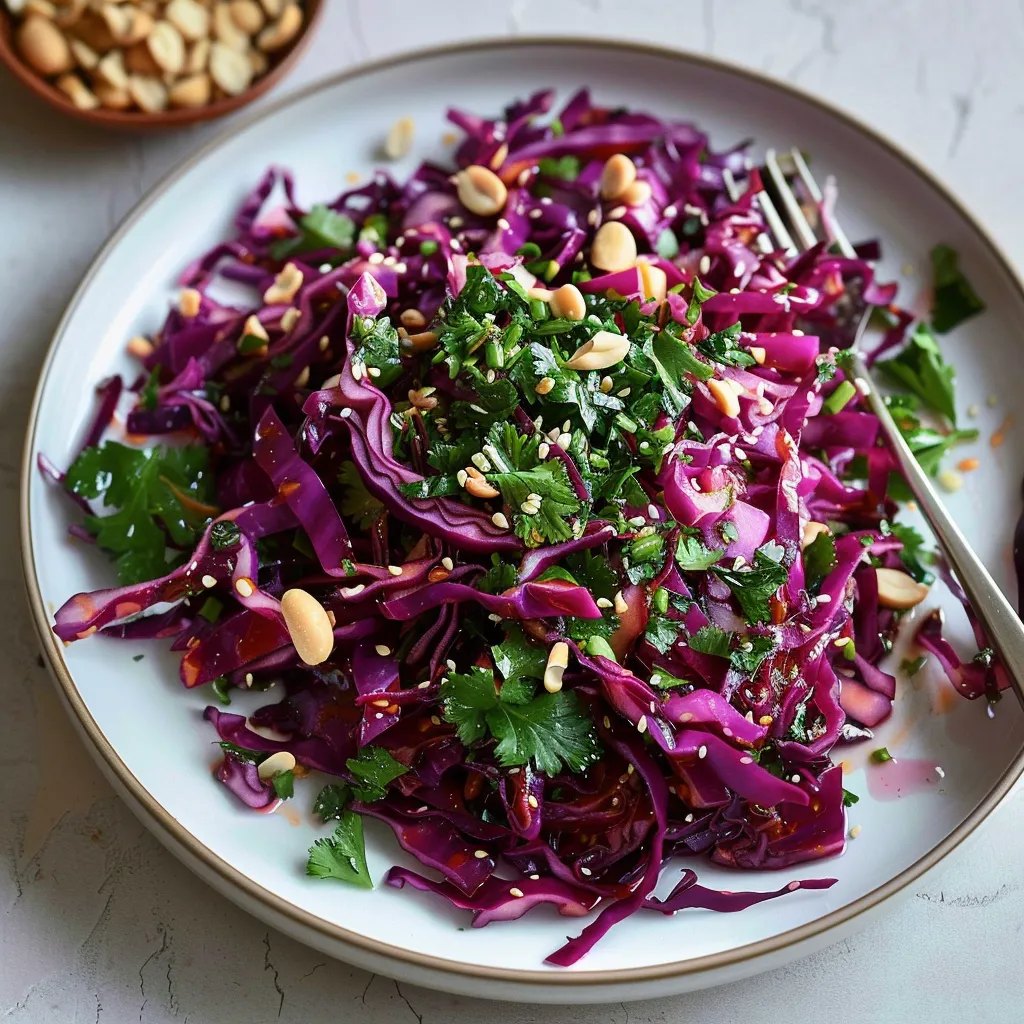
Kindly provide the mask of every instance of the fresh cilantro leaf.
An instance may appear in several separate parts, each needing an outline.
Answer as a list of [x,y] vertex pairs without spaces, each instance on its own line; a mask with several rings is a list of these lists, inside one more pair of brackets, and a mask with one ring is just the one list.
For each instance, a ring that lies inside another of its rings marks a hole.
[[409,482],[400,484],[398,489],[404,496],[415,499],[423,499],[439,497],[450,497],[463,493],[463,488],[459,485],[457,476],[452,474],[426,477],[422,480]]
[[352,785],[352,791],[355,798],[363,802],[374,802],[385,797],[388,784],[408,771],[408,767],[395,759],[382,747],[375,745],[367,745],[360,749],[356,758],[351,758],[346,761],[346,766],[355,779]]
[[930,553],[925,550],[925,540],[917,530],[910,526],[898,522],[890,524],[890,531],[903,545],[900,556],[907,571],[916,581],[924,583],[931,583],[934,578],[925,565],[925,560],[930,558]]
[[811,543],[803,551],[804,568],[806,585],[809,590],[816,590],[824,579],[837,565],[837,558],[835,540],[831,533],[823,532],[817,535]]
[[668,326],[652,342],[653,357],[658,365],[673,375],[671,380],[680,381],[688,374],[699,380],[709,380],[714,374],[713,367],[697,358],[691,345]]
[[294,796],[294,773],[290,770],[275,773],[270,780],[277,797],[282,800],[289,799]]
[[579,158],[572,155],[566,155],[561,157],[545,157],[538,160],[538,171],[545,176],[570,181],[574,181],[579,177],[581,166]]
[[621,582],[615,571],[606,559],[590,550],[567,556],[565,563],[579,584],[586,587],[596,599],[604,598],[611,599],[620,588]]
[[660,233],[657,239],[655,248],[658,256],[665,259],[672,259],[678,255],[679,251],[679,242],[675,234],[670,228],[666,227]]
[[738,322],[723,330],[711,334],[697,345],[697,349],[708,359],[726,365],[740,367],[755,365],[756,361],[752,355],[737,344],[741,331],[741,326]]
[[149,375],[147,380],[140,393],[139,403],[144,409],[153,410],[157,408],[158,402],[159,380],[162,367],[160,364],[156,364]]
[[730,659],[734,669],[749,678],[756,674],[765,658],[771,655],[775,648],[775,643],[771,637],[763,636],[747,636],[731,654]]
[[904,387],[919,398],[929,408],[945,416],[952,424],[956,425],[955,392],[955,369],[944,360],[934,337],[926,325],[918,324],[907,345],[896,357],[878,362],[876,366],[894,382]]
[[248,763],[257,765],[270,756],[268,752],[249,749],[237,745],[229,741],[220,741],[218,745],[226,754],[235,760],[244,763]]
[[518,573],[515,565],[502,561],[499,555],[491,554],[491,566],[476,582],[477,588],[485,593],[492,594],[499,594],[513,587],[517,583]]
[[688,307],[686,317],[687,323],[692,326],[696,323],[700,315],[700,310],[703,303],[718,293],[715,290],[703,285],[699,278],[694,278],[693,287],[690,301]]
[[901,660],[900,669],[909,678],[913,678],[920,670],[926,662],[927,657],[923,655],[912,660],[908,659]]
[[957,251],[941,243],[931,250],[931,258],[934,288],[932,312],[932,325],[937,332],[946,333],[966,320],[984,310],[985,306],[960,269]]
[[[556,543],[571,539],[572,531],[568,518],[580,510],[581,504],[570,484],[563,465],[557,460],[551,460],[529,470],[494,473],[488,475],[489,482],[501,491],[503,500],[514,512],[515,533],[531,548],[541,543]],[[539,510],[531,515],[521,511],[522,505],[527,504],[531,494],[540,496]]]
[[859,802],[859,796],[851,791],[847,790],[843,787],[843,797],[842,801],[844,807],[850,807]]
[[492,647],[491,651],[496,669],[502,677],[506,686],[512,681],[543,678],[547,660],[547,652],[543,646],[530,640],[522,629],[516,625],[510,623],[505,625],[506,637],[502,643]]
[[349,460],[341,464],[338,476],[338,482],[343,489],[338,505],[342,514],[350,518],[361,530],[369,530],[384,511],[384,507],[379,500],[369,493],[355,464]]
[[301,233],[297,236],[278,240],[273,243],[270,250],[272,258],[280,260],[298,253],[328,249],[350,250],[355,240],[355,224],[348,215],[338,213],[323,205],[319,204],[312,207],[308,213],[299,218],[298,223]]
[[241,532],[239,528],[232,520],[220,520],[213,524],[210,535],[211,546],[217,551],[225,551],[235,547],[241,542]]
[[366,860],[362,818],[352,811],[344,810],[332,837],[317,839],[308,851],[307,875],[319,878],[331,878],[365,888],[373,888]]
[[816,360],[816,381],[819,385],[831,381],[835,376],[837,369],[835,362],[826,356],[819,356]]
[[[212,478],[207,472],[208,452],[205,447],[134,449],[109,440],[101,446],[84,449],[69,469],[64,484],[74,493],[90,499],[100,499],[114,511],[104,516],[88,515],[85,523],[101,548],[115,556],[120,583],[127,585],[165,575],[172,566],[166,559],[167,542],[191,551],[197,534],[215,510],[208,505]],[[174,564],[179,564],[187,555],[176,551]]]
[[400,359],[399,338],[396,330],[387,317],[376,318],[355,316],[352,323],[352,339],[354,343],[353,361],[357,364],[361,364],[368,369],[381,371],[370,375],[371,383],[376,387],[385,388],[394,383],[403,372]]
[[684,624],[680,621],[661,615],[650,615],[644,639],[664,655],[677,643],[684,628]]
[[[925,427],[917,427],[907,430],[900,430],[921,467],[930,475],[935,476],[940,468],[942,459],[950,448],[957,443],[975,441],[979,435],[976,429],[956,430],[944,433]],[[896,500],[903,500],[901,491]]]
[[657,667],[651,675],[648,683],[653,687],[660,690],[666,690],[681,687],[692,687],[693,684],[689,681],[675,676],[669,673],[661,667]]
[[586,619],[567,615],[563,619],[563,628],[566,636],[581,643],[585,643],[595,636],[607,640],[613,635],[618,627],[618,618],[607,611],[600,619]]
[[710,624],[702,627],[690,636],[687,643],[691,650],[708,655],[725,658],[730,657],[730,634],[721,628]]
[[676,551],[676,561],[680,568],[686,571],[706,571],[716,564],[721,559],[723,552],[719,549],[708,549],[696,536],[682,536],[679,540]]
[[756,551],[753,566],[745,571],[716,567],[712,570],[729,587],[740,606],[748,622],[767,622],[770,618],[769,600],[788,577],[787,569],[767,553],[764,546]]
[[341,818],[352,797],[350,787],[346,784],[329,784],[323,787],[317,797],[313,809],[314,813],[325,821]]
[[441,687],[444,717],[455,725],[460,740],[468,747],[489,735],[498,740],[495,753],[502,766],[522,765],[532,760],[539,770],[549,775],[557,775],[564,767],[573,772],[583,772],[598,757],[598,751],[592,725],[580,707],[575,695],[565,690],[530,698],[524,680],[514,683],[510,691],[496,689],[492,671],[475,667],[467,674],[451,673]]

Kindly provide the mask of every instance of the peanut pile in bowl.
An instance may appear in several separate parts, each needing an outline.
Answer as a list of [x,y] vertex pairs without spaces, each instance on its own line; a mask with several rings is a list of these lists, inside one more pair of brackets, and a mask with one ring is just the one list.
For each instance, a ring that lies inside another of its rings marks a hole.
[[276,56],[298,38],[307,19],[301,5],[293,0],[134,0],[125,3],[106,0],[5,0],[17,22],[13,35],[16,52],[27,66],[54,84],[80,110],[106,109],[154,114],[170,109],[198,108],[245,93],[272,65]]

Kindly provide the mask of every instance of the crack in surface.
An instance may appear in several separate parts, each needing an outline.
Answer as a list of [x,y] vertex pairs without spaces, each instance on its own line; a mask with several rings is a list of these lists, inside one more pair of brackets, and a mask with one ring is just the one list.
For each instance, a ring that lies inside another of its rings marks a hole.
[[146,994],[144,972],[147,966],[158,956],[165,952],[168,947],[169,940],[167,930],[161,927],[158,930],[161,936],[161,944],[160,948],[152,952],[144,961],[138,970],[138,974],[140,985],[140,993],[142,997],[142,1003],[140,1007],[138,1020],[142,1023],[145,1008],[148,1002],[148,998]]
[[352,38],[356,46],[357,53],[360,59],[367,60],[371,57],[369,44],[366,38],[362,18],[361,5],[355,0],[348,0],[348,18]]
[[368,992],[376,977],[376,974],[371,974],[369,979],[362,993],[361,997],[361,1001],[364,1006],[367,1005],[366,1001],[366,997]]
[[402,991],[397,980],[394,981],[395,988],[399,996],[406,1005],[410,1011],[416,1018],[419,1024],[423,1024],[423,1015],[416,1011],[409,1000]]
[[278,1019],[282,1015],[285,996],[285,992],[280,983],[278,970],[271,960],[271,948],[269,936],[269,932],[266,932],[264,938],[263,943],[265,947],[264,970],[272,972],[273,982],[274,987],[279,996]]

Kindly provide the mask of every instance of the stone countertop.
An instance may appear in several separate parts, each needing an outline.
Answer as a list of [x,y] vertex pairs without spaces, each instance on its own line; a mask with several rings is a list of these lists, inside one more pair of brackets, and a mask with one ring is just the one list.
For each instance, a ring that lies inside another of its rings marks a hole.
[[[800,1013],[847,1022],[1019,1021],[1017,965],[1024,911],[1024,795],[1019,788],[942,871],[870,929],[782,970],[705,992],[645,1003],[566,1008],[487,1003],[414,988],[337,963],[267,928],[193,877],[145,831],[102,779],[62,711],[41,660],[23,594],[17,522],[19,452],[38,368],[61,311],[101,242],[156,180],[220,128],[207,126],[168,135],[103,134],[56,115],[3,75],[0,79],[0,305],[0,487],[0,618],[7,623],[0,693],[5,722],[0,753],[0,1018],[19,1024],[157,1022],[409,1024],[469,1024],[485,1018],[496,1024],[614,1024],[739,1020]],[[891,135],[952,185],[1018,263],[1024,266],[1024,217],[1019,200],[1019,157],[1024,158],[1024,6],[1010,0],[856,0],[843,4],[821,0],[491,0],[329,0],[324,25],[297,70],[276,95],[360,61],[415,47],[484,36],[548,33],[636,38],[729,58],[810,89]]]

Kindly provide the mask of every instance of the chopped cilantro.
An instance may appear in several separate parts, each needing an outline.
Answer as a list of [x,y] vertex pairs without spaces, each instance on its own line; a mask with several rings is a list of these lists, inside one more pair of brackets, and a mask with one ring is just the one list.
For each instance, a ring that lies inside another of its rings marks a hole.
[[697,345],[697,349],[708,359],[726,365],[737,367],[743,367],[755,365],[756,361],[750,353],[740,347],[737,343],[741,330],[741,325],[737,322],[724,330],[711,334]]
[[814,539],[803,551],[803,557],[806,585],[809,590],[816,591],[824,579],[838,564],[837,559],[835,540],[832,534],[827,532],[821,532]]
[[220,676],[213,680],[210,685],[218,701],[222,705],[227,706],[231,704],[231,698],[229,694],[231,687],[225,676]]
[[913,678],[921,669],[927,660],[926,656],[921,655],[915,659],[904,659],[900,665],[900,670],[909,678]]
[[468,747],[492,735],[498,741],[494,754],[503,766],[523,765],[532,760],[539,770],[551,776],[558,774],[564,767],[573,772],[582,772],[598,758],[598,750],[591,723],[580,707],[575,695],[565,690],[532,697],[532,687],[518,685],[497,690],[491,670],[473,667],[468,674],[451,673],[441,687],[444,717],[455,725],[459,739]]
[[309,212],[298,219],[299,235],[278,240],[271,245],[271,256],[275,259],[282,260],[299,253],[328,249],[349,250],[355,242],[355,224],[348,215],[338,213],[321,204],[313,205]]
[[232,520],[219,520],[213,524],[210,534],[211,546],[217,551],[223,551],[235,548],[241,541],[241,532],[239,528]]
[[698,278],[694,278],[693,287],[690,301],[688,307],[686,316],[687,324],[694,325],[699,317],[702,304],[718,293],[713,289],[704,286]]
[[755,676],[764,660],[774,652],[776,642],[769,636],[747,636],[731,654],[730,658],[733,669],[749,678]]
[[724,630],[714,625],[705,625],[690,636],[686,644],[695,652],[718,657],[726,658],[730,657],[730,634]]
[[277,797],[283,800],[292,798],[294,795],[294,772],[289,770],[274,773],[271,779],[271,783]]
[[706,571],[716,564],[721,559],[723,552],[719,549],[709,549],[700,540],[693,536],[682,536],[679,540],[676,552],[676,561],[680,568],[686,571]]
[[844,788],[843,791],[843,806],[848,808],[858,803],[860,799],[858,795]]
[[361,748],[356,757],[347,760],[346,765],[355,780],[352,785],[352,792],[356,799],[365,802],[374,802],[384,798],[388,784],[408,771],[408,767],[395,759],[384,748],[374,745],[368,745]]
[[948,245],[941,244],[934,247],[931,252],[934,291],[932,311],[932,325],[937,332],[946,333],[966,320],[985,310],[985,305],[979,298],[959,267],[958,253]]
[[352,339],[355,345],[354,362],[379,372],[371,376],[372,384],[379,388],[385,388],[394,383],[403,372],[400,359],[399,338],[396,330],[386,316],[375,319],[373,317],[353,317],[352,330]]
[[925,542],[920,533],[912,527],[898,522],[890,524],[889,529],[890,533],[903,543],[903,547],[899,555],[907,571],[916,581],[929,584],[934,578],[925,566],[924,560],[930,557],[930,553],[924,550]]
[[689,681],[675,676],[669,673],[664,669],[657,667],[650,677],[649,684],[653,687],[660,690],[666,690],[681,687],[685,687],[692,688],[693,684]]
[[753,566],[745,570],[739,570],[716,567],[712,570],[729,587],[739,604],[748,622],[767,622],[770,618],[769,600],[787,579],[788,571],[773,555],[779,552],[769,553],[767,544],[756,551]]
[[366,860],[362,818],[352,811],[344,810],[341,815],[333,836],[316,840],[308,852],[307,875],[319,878],[331,878],[365,888],[372,888]]
[[[179,548],[191,550],[212,509],[208,506],[212,480],[207,470],[208,450],[200,445],[175,448],[134,449],[109,440],[101,446],[84,449],[68,470],[65,485],[75,494],[90,499],[99,499],[115,511],[103,516],[87,515],[85,523],[100,547],[115,557],[120,584],[127,585],[164,576],[173,566],[167,560],[168,541]],[[184,551],[174,552],[174,565],[186,558]]]
[[872,761],[878,764],[882,764],[895,759],[893,757],[885,746],[872,751],[871,756]]
[[325,821],[341,818],[352,796],[350,788],[347,784],[328,784],[322,788],[315,801],[313,812]]
[[140,392],[139,403],[144,409],[153,410],[157,408],[158,401],[159,381],[161,370],[162,368],[160,364],[156,364],[149,375],[145,384]]
[[570,181],[576,180],[580,174],[581,166],[579,158],[572,155],[567,155],[560,157],[545,157],[538,160],[538,169],[541,174],[550,177]]
[[956,422],[955,395],[955,371],[953,366],[945,362],[934,337],[926,325],[918,324],[907,345],[896,357],[878,362],[876,366],[891,380],[907,389],[916,396],[929,408],[939,413],[955,426]]
[[489,594],[499,594],[513,587],[516,583],[518,574],[516,566],[507,562],[503,562],[498,554],[491,554],[491,566],[477,581],[476,585],[479,590]]
[[505,683],[527,679],[542,679],[547,663],[547,650],[539,644],[529,639],[519,626],[511,623],[505,623],[506,637],[503,642],[490,648],[495,666]]
[[845,407],[857,394],[856,388],[850,380],[842,380],[822,403],[822,413],[829,415],[834,415],[842,411]]
[[379,500],[369,493],[357,468],[353,462],[342,462],[338,475],[338,482],[344,490],[338,504],[342,514],[352,519],[361,530],[369,530],[384,512],[384,507]]

